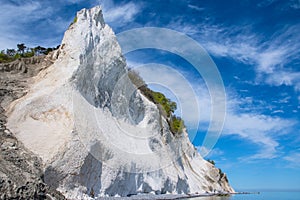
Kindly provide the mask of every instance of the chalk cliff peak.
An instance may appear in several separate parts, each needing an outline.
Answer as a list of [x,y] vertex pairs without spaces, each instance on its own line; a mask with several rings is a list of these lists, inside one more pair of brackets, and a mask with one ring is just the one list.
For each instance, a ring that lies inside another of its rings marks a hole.
[[67,198],[86,198],[107,195],[111,196],[153,192],[157,194],[164,193],[196,193],[217,191],[222,192],[233,192],[224,174],[201,157],[190,142],[185,129],[179,137],[174,136],[165,117],[161,115],[156,105],[145,97],[137,90],[128,77],[126,63],[115,35],[111,28],[104,22],[100,6],[89,9],[84,9],[78,12],[74,22],[65,33],[61,46],[54,55],[56,61],[33,78],[33,82],[28,93],[12,103],[7,108],[7,126],[27,148],[42,158],[45,169],[45,180],[47,184],[63,193]]

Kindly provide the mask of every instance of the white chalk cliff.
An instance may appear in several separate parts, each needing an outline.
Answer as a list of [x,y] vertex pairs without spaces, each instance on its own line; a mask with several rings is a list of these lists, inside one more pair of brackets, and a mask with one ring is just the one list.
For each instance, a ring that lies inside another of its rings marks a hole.
[[141,94],[131,82],[127,75],[126,63],[115,35],[111,28],[104,22],[100,6],[89,10],[83,9],[77,13],[77,19],[65,33],[61,46],[53,56],[55,62],[43,70],[31,80],[32,84],[27,94],[10,104],[7,108],[7,125],[27,148],[42,158],[45,169],[45,182],[60,191],[68,198],[75,198],[80,199],[107,195],[111,196],[153,192],[157,194],[164,193],[198,193],[218,191],[223,192],[233,192],[224,174],[201,157],[190,142],[186,131],[178,137],[173,135],[165,118],[161,115],[157,106]]

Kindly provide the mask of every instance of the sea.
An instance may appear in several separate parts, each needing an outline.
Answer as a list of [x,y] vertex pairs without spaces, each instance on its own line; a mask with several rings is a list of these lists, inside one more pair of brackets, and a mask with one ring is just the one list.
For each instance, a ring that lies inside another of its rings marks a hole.
[[186,198],[187,195],[181,195],[165,194],[161,195],[149,194],[144,194],[134,195],[130,197],[100,197],[95,199],[100,200],[159,200],[174,200],[172,199],[179,200],[300,200],[300,191],[280,191],[282,192],[276,191],[267,191],[263,192],[255,192],[247,194],[237,194],[229,196],[212,196],[192,197]]
[[263,192],[248,194],[239,194],[228,196],[230,197],[220,196],[200,197],[192,198],[190,199],[197,200],[300,200],[300,190],[299,192],[291,191],[287,192],[267,191],[268,192]]

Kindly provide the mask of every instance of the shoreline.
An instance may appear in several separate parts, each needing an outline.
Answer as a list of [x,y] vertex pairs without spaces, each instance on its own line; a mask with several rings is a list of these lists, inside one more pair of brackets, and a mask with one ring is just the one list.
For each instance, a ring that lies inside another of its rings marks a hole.
[[202,193],[200,194],[162,194],[158,195],[154,194],[141,194],[133,195],[129,197],[100,197],[95,199],[100,200],[140,200],[154,200],[152,199],[159,200],[169,200],[190,199],[200,197],[222,196],[229,196],[237,193]]
[[242,194],[240,195],[249,194],[260,194],[260,192],[236,192],[232,193],[211,193],[191,194],[162,194],[158,195],[154,194],[140,194],[134,195],[127,197],[99,197],[95,199],[100,200],[154,200],[173,200],[186,199],[190,199],[199,197],[203,197],[222,196],[226,196],[237,195]]

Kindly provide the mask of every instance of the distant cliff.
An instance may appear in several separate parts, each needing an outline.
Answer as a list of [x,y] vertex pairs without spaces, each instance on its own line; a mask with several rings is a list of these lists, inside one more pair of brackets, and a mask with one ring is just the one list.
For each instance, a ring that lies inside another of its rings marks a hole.
[[140,193],[148,193],[163,194],[168,193],[179,194],[183,193],[230,192],[234,191],[230,186],[225,175],[201,157],[189,140],[185,128],[178,137],[173,134],[165,115],[161,114],[159,108],[136,88],[129,78],[126,63],[115,35],[111,28],[104,22],[100,6],[89,10],[83,9],[77,13],[76,21],[67,30],[61,45],[59,49],[36,63],[39,67],[33,70],[29,66],[35,61],[16,61],[12,64],[0,65],[1,74],[13,69],[21,71],[23,75],[32,74],[23,80],[28,90],[10,101],[0,102],[6,111],[7,121],[5,125],[16,138],[28,151],[33,153],[40,164],[36,169],[44,169],[34,174],[42,174],[43,181],[53,190],[58,190],[68,198],[82,199],[107,195],[112,196],[118,195],[125,196]]

